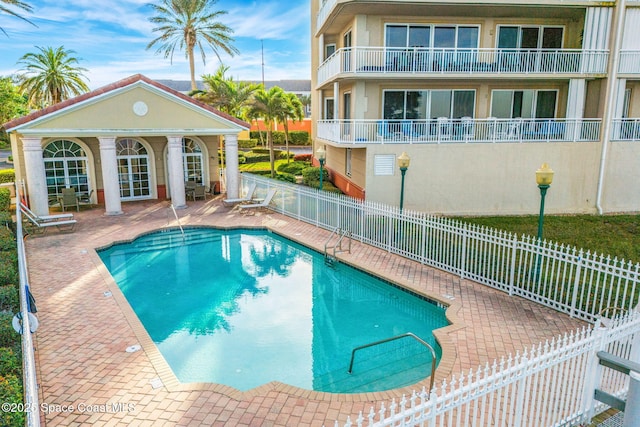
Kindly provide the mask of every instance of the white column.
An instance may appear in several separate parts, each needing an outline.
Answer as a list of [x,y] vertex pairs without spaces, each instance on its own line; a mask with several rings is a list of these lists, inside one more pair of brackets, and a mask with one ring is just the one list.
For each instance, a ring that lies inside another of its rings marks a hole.
[[115,143],[116,137],[98,137],[101,160],[101,168],[105,205],[105,215],[122,215],[118,171],[118,166],[116,156],[116,147]]
[[43,156],[43,151],[41,143],[41,138],[30,138],[22,137],[24,159],[27,179],[30,209],[37,215],[49,215],[48,197]]
[[334,82],[333,88],[334,108],[334,120],[338,120],[340,118],[339,113],[339,106],[340,102],[339,91],[339,84],[338,82]]
[[239,177],[238,154],[238,149],[237,134],[229,134],[224,136],[225,140],[226,177],[227,198],[234,199],[239,197],[239,187],[240,181]]
[[178,209],[186,207],[185,187],[183,163],[182,143],[183,137],[181,136],[167,136],[168,144],[168,170],[171,199],[173,206]]

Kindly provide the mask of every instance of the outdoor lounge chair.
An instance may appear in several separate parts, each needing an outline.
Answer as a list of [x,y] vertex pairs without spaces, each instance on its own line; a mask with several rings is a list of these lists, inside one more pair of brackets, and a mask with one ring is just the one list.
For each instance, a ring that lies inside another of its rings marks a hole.
[[250,202],[253,200],[253,196],[256,189],[256,184],[252,182],[249,186],[249,187],[245,196],[243,197],[231,199],[225,199],[222,201],[224,205],[228,206],[237,204],[239,203]]
[[69,213],[39,216],[30,210],[27,206],[20,202],[20,208],[25,218],[35,226],[35,231],[44,233],[50,227],[57,227],[62,230],[72,231],[78,220],[73,219],[73,214]]
[[199,198],[206,199],[206,188],[204,185],[198,184],[193,188],[193,190],[189,192],[190,197],[195,201]]
[[269,207],[271,201],[275,194],[277,190],[272,188],[273,189],[269,189],[264,199],[259,203],[255,203],[249,204],[239,205],[240,210],[251,210],[265,208]]

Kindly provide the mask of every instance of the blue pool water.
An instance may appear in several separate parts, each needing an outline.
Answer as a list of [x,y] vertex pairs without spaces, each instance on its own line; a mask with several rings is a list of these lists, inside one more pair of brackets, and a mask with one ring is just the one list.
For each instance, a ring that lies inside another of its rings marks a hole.
[[99,255],[158,348],[181,382],[208,382],[224,384],[244,391],[274,380],[310,390],[346,393],[379,391],[417,383],[430,374],[431,356],[427,349],[409,337],[356,352],[353,374],[347,373],[352,351],[355,347],[410,331],[432,345],[440,358],[441,351],[432,334],[433,330],[447,325],[443,307],[341,263],[325,266],[323,255],[265,230],[194,228],[185,230],[184,239],[178,229],[147,234],[129,243],[120,243],[98,250]]

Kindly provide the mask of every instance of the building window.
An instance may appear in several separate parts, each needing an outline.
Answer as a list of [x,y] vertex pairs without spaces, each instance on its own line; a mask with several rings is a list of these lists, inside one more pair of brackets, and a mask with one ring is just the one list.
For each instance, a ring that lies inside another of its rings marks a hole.
[[374,155],[374,176],[390,176],[394,175],[396,160],[396,156],[393,154],[386,154],[382,155]]
[[491,116],[498,118],[555,118],[557,98],[557,90],[492,90]]
[[336,44],[329,44],[325,45],[325,54],[324,58],[325,60],[334,54],[336,50]]
[[345,151],[345,172],[346,176],[351,177],[352,165],[352,149],[348,147]]
[[324,107],[323,116],[325,120],[334,120],[335,117],[334,112],[334,99],[332,98],[325,98],[324,103]]
[[149,158],[148,152],[144,145],[138,141],[133,139],[122,139],[116,142],[116,157],[118,168],[120,191],[120,195],[123,200],[142,199],[151,197]]
[[194,181],[200,184],[203,184],[203,157],[200,145],[194,140],[190,138],[183,138],[183,162],[184,178],[185,182],[190,181]]
[[475,105],[475,90],[403,90],[399,91],[393,90],[386,90],[383,94],[383,118],[387,120],[416,120],[443,117],[451,118],[474,117]]
[[385,46],[401,48],[412,47],[447,48],[477,48],[479,41],[479,26],[439,25],[419,25],[389,24],[385,26]]
[[57,201],[57,199],[62,193],[62,188],[74,188],[76,192],[82,195],[88,196],[92,188],[89,181],[88,166],[88,159],[85,152],[79,144],[68,140],[58,140],[48,143],[43,150],[43,154],[48,197],[50,201]]
[[558,49],[562,47],[563,43],[563,27],[531,26],[532,27],[512,26],[498,26],[498,48],[503,49]]

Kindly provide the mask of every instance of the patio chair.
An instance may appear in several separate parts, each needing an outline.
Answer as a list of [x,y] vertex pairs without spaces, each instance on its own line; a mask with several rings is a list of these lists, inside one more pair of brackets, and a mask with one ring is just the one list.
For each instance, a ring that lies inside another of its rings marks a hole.
[[77,196],[78,201],[80,205],[87,205],[91,206],[93,205],[92,201],[92,197],[94,190],[92,190],[87,194],[81,194]]
[[79,211],[80,204],[75,190],[74,188],[62,188],[61,195],[58,199],[63,212],[69,207],[75,206],[77,211]]
[[249,202],[253,200],[253,196],[256,189],[256,185],[255,183],[251,183],[248,188],[247,192],[245,196],[239,198],[229,199],[225,199],[222,201],[225,206],[229,206],[241,203]]
[[191,198],[195,201],[199,198],[205,199],[206,201],[206,188],[204,185],[198,184],[193,189],[190,193],[189,192]]
[[273,189],[269,189],[264,199],[260,203],[244,204],[239,205],[240,210],[252,210],[264,208],[268,208],[277,190],[272,188]]
[[389,127],[389,123],[385,120],[380,120],[378,121],[377,122],[377,139],[380,140],[390,140],[394,138],[394,133],[390,131]]

